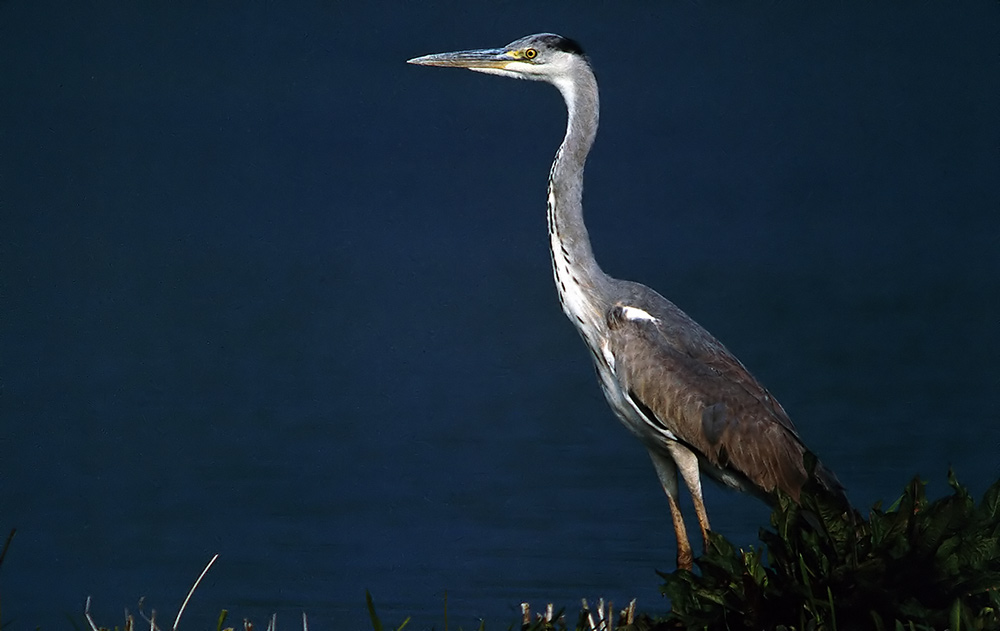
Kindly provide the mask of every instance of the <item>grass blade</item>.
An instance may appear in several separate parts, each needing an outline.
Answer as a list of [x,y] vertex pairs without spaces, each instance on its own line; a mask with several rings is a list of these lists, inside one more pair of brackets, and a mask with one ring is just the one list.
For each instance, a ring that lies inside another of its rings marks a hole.
[[377,615],[372,597],[369,591],[367,589],[365,593],[368,610],[374,631],[384,631],[380,620]]
[[177,631],[180,619],[191,597],[203,578],[219,556],[217,552],[207,564],[189,591],[180,608],[175,619],[172,629],[173,631]]

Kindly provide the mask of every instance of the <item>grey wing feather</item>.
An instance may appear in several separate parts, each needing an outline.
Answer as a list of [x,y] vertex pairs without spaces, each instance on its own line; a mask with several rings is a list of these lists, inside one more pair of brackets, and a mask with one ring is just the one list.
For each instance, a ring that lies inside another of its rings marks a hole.
[[650,422],[662,425],[696,453],[718,471],[750,483],[748,489],[767,497],[779,489],[797,499],[807,477],[803,463],[804,446],[783,408],[721,344],[666,300],[651,318],[627,317],[627,307],[619,303],[608,313],[609,348],[616,359],[615,374],[624,392]]

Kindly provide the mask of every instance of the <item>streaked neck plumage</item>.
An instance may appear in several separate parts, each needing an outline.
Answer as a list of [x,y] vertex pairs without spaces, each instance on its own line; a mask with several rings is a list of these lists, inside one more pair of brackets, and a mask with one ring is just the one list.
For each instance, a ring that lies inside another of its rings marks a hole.
[[565,313],[592,347],[596,349],[599,343],[596,334],[604,327],[603,314],[606,307],[601,299],[609,280],[596,263],[583,217],[582,202],[584,164],[596,136],[599,112],[598,90],[595,77],[585,61],[579,59],[568,78],[561,78],[554,83],[562,94],[568,110],[567,132],[551,167],[548,188],[547,216],[553,271],[561,305]]

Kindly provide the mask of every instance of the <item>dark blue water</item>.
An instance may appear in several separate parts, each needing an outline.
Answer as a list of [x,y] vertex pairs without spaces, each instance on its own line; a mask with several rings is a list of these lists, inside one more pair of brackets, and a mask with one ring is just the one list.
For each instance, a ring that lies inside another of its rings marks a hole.
[[[806,440],[840,476],[858,506],[893,500],[915,473],[942,495],[948,465],[978,494],[1000,475],[1000,115],[997,2],[885,7],[850,2],[827,10],[678,3],[630,8],[496,3],[391,6],[255,2],[229,13],[195,4],[139,8],[7,0],[0,6],[0,534],[19,529],[0,573],[0,616],[9,629],[66,629],[90,594],[97,621],[110,627],[141,597],[167,622],[210,555],[222,555],[191,603],[181,629],[210,628],[220,607],[262,623],[274,611],[282,628],[296,628],[303,610],[315,630],[365,627],[364,589],[370,589],[387,624],[413,615],[412,628],[443,627],[446,592],[450,625],[508,627],[521,600],[575,607],[579,598],[638,599],[642,610],[663,611],[655,569],[672,569],[675,546],[665,503],[646,455],[605,409],[582,345],[558,308],[550,277],[543,212],[547,168],[565,123],[561,100],[550,86],[405,65],[407,57],[460,48],[494,46],[542,29],[577,37],[592,55],[603,89],[602,129],[588,171],[586,205],[596,253],[608,272],[655,286],[720,337],[785,404]],[[706,496],[714,527],[743,545],[752,545],[768,511],[754,501],[710,487]]]

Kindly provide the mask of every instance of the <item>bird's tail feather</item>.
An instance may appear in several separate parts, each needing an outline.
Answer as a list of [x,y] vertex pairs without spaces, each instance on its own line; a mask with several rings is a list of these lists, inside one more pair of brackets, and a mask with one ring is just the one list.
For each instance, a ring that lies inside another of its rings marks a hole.
[[842,504],[845,510],[852,511],[853,508],[846,494],[846,490],[833,471],[828,468],[812,453],[807,451],[804,455],[804,462],[808,476],[817,482],[821,488]]

